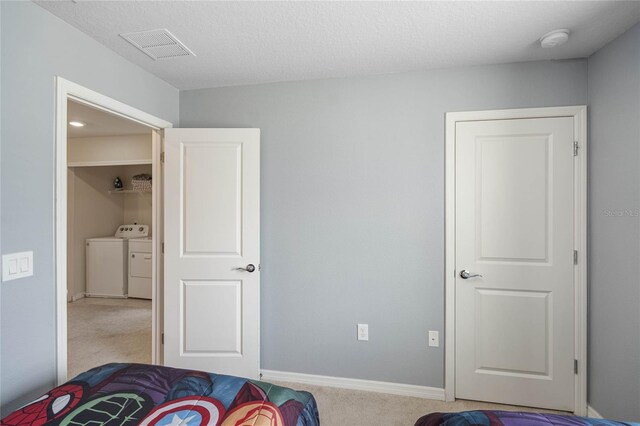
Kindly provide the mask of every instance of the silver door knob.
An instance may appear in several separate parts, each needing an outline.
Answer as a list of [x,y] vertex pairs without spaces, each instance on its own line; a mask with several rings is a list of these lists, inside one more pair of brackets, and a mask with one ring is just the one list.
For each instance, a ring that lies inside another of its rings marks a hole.
[[468,270],[462,270],[459,275],[460,275],[461,278],[466,279],[476,277],[482,277],[482,275],[469,272]]
[[255,271],[256,269],[256,268],[253,264],[249,264],[244,268],[241,267],[235,268],[235,270],[248,272],[251,273]]

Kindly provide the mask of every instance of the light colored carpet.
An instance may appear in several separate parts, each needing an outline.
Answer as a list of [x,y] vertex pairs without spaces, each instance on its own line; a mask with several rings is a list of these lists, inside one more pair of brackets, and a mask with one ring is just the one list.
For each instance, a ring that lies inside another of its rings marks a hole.
[[322,426],[413,426],[418,418],[433,412],[446,412],[472,410],[495,410],[516,411],[549,412],[553,411],[530,408],[461,400],[450,403],[419,398],[398,396],[379,393],[332,388],[292,383],[280,382],[276,384],[299,390],[304,390],[312,393],[317,401]]
[[124,362],[151,363],[151,301],[136,299],[85,298],[68,304],[68,378],[71,379],[80,373],[96,366],[111,362]]

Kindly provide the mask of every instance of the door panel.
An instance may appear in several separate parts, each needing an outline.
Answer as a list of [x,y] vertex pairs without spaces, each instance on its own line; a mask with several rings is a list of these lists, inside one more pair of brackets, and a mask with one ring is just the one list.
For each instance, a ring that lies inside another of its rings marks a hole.
[[[235,355],[234,356],[242,355],[242,341],[241,337],[242,325],[242,281],[182,281],[182,313],[181,317],[182,323],[180,330],[183,334],[181,335],[183,354]],[[206,327],[201,327],[201,324],[210,324]]]
[[[574,329],[573,244],[574,238],[573,117],[459,122],[456,126],[456,396],[455,397],[574,411]],[[463,269],[483,276],[464,279],[459,274]]]
[[548,236],[549,206],[549,135],[510,135],[506,136],[478,137],[476,141],[476,171],[478,204],[478,240],[479,246],[478,255],[481,260],[492,261],[501,261],[546,262],[549,242]]
[[225,255],[241,256],[242,218],[242,143],[183,143],[182,148],[181,174],[183,185],[183,196],[181,225],[184,233],[182,253],[186,255],[206,255],[210,256]]
[[[165,134],[165,281],[165,363],[169,365],[253,378],[259,375],[259,172],[259,129],[166,129]],[[256,265],[252,272],[241,269],[250,264]]]
[[[476,371],[489,374],[494,373],[516,376],[531,374],[538,375],[549,375],[550,347],[549,343],[550,333],[549,303],[551,298],[551,292],[517,291],[485,289],[476,289],[476,302],[477,315],[476,326],[478,331]],[[496,317],[510,320],[508,321],[495,321]],[[533,317],[536,321],[530,321]]]

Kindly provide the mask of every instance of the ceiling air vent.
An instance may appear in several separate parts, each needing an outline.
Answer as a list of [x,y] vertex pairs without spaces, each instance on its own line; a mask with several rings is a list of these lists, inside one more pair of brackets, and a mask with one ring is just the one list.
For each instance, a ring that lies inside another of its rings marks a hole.
[[165,59],[186,56],[197,56],[166,29],[157,29],[137,32],[124,33],[119,35],[122,37],[154,60]]

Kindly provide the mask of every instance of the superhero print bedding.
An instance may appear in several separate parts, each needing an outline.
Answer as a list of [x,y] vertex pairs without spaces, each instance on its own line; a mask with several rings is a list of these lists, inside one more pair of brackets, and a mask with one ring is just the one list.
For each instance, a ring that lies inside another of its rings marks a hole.
[[8,415],[0,422],[2,426],[52,425],[69,426],[101,425],[116,426],[142,425],[147,426],[318,426],[319,416],[315,400],[310,393],[297,391],[263,382],[236,377],[167,367],[138,364],[107,364],[85,372]]
[[569,415],[563,415],[540,413],[517,412],[501,411],[467,411],[465,412],[443,413],[431,413],[420,418],[415,424],[415,426],[640,426],[640,423],[624,422],[620,422],[611,420],[581,417]]

